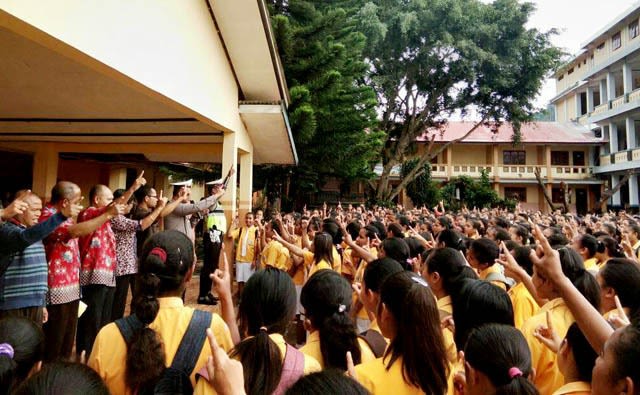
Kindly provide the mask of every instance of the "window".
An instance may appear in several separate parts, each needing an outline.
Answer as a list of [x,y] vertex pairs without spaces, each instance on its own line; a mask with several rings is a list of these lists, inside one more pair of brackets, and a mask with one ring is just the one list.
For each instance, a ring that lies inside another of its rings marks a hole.
[[615,50],[621,47],[621,34],[622,33],[618,32],[613,35],[611,40],[612,42],[612,49]]
[[564,76],[564,75],[565,74],[561,75],[558,77],[558,81],[559,81],[563,80]]
[[563,203],[564,198],[563,193],[561,188],[554,188],[556,187],[552,188],[552,202],[555,203]]
[[636,20],[631,23],[630,23],[628,27],[629,33],[629,39],[632,39],[636,37],[640,34],[640,28],[638,20]]
[[573,154],[573,166],[585,166],[585,155],[583,151],[574,151]]
[[511,150],[509,151],[503,151],[503,164],[508,165],[524,165],[526,162],[526,155],[525,151],[515,151]]
[[567,151],[551,151],[551,165],[558,166],[568,166],[569,164],[569,152]]
[[509,199],[513,199],[522,202],[526,202],[527,198],[526,193],[526,188],[522,187],[505,187],[504,191],[505,197],[505,198]]
[[605,46],[605,42],[603,42],[597,46],[596,50],[599,51],[603,50]]
[[574,68],[573,67],[568,70],[568,74],[572,74],[574,72]]

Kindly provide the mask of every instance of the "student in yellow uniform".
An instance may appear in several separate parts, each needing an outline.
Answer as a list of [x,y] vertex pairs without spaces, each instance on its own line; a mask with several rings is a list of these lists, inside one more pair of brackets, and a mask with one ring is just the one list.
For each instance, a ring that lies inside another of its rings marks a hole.
[[640,269],[636,263],[632,260],[624,258],[612,258],[607,263],[596,275],[596,279],[600,287],[600,308],[605,319],[609,320],[617,308],[615,299],[617,295],[622,307],[626,310],[625,314],[632,317],[640,308]]
[[631,224],[626,227],[625,232],[629,239],[635,258],[640,259],[640,225],[635,224]]
[[[103,379],[113,394],[134,394],[153,387],[165,368],[171,364],[194,313],[194,309],[184,306],[181,298],[187,282],[191,279],[195,263],[193,242],[181,232],[171,230],[155,234],[146,242],[141,255],[140,264],[136,287],[137,295],[132,304],[132,312],[142,325],[136,330],[131,344],[127,345],[116,323],[109,324],[101,329],[95,341],[88,363]],[[227,351],[231,349],[233,345],[228,327],[217,314],[212,314],[210,327],[220,346]],[[194,369],[190,376],[192,385],[195,385],[195,373],[204,367],[212,351],[205,340]]]
[[598,247],[596,255],[597,261],[598,259],[597,269],[600,270],[604,267],[609,260],[613,258],[625,258],[623,250],[619,243],[613,238],[609,236],[599,236],[598,239]]
[[304,250],[296,245],[284,240],[278,233],[274,233],[274,238],[288,249],[293,254],[302,257],[309,277],[321,270],[332,269],[334,258],[333,252],[334,248],[331,237],[328,233],[322,232],[317,232],[314,237],[313,245],[311,247],[313,251]]
[[249,212],[245,214],[245,225],[237,229],[237,224],[234,220],[225,238],[232,239],[237,242],[235,261],[236,273],[236,281],[238,285],[238,298],[240,298],[244,287],[244,283],[248,280],[255,270],[256,247],[258,242],[258,231],[255,226],[253,213]]
[[274,231],[279,233],[280,227],[279,223],[275,221],[270,221],[265,226],[263,234],[264,234],[264,246],[261,252],[261,268],[273,267],[281,270],[287,272],[291,269],[292,261],[290,258],[289,250],[274,238]]
[[[512,273],[505,269],[505,274],[514,279],[516,283],[508,292],[512,302],[514,311],[514,323],[517,329],[521,329],[525,321],[537,313],[540,308],[534,297],[527,288],[524,282],[519,277],[517,273]],[[530,258],[531,248],[527,246],[518,246],[509,252],[521,270],[517,271],[530,278],[533,274],[533,264]]]
[[[263,394],[282,393],[298,379],[304,375],[321,370],[320,364],[315,359],[304,354],[286,343],[283,337],[288,325],[295,316],[296,298],[293,282],[287,273],[272,267],[257,271],[247,282],[238,310],[239,331],[245,338],[230,353],[230,357],[241,361],[244,369],[244,382],[246,393],[258,393]],[[199,394],[200,381],[195,393]]]
[[[513,326],[513,310],[510,298],[504,290],[486,281],[469,279],[463,280],[463,284],[458,292],[452,295],[453,309],[453,319],[455,326],[454,338],[456,350],[463,350],[470,334],[475,330],[483,325],[494,323]],[[453,364],[449,377],[449,394],[454,394],[453,390],[454,376],[464,371],[464,361],[460,359]]]
[[366,342],[357,335],[353,321],[349,314],[352,302],[352,296],[351,287],[347,280],[333,270],[320,270],[309,278],[303,288],[301,296],[301,302],[305,312],[305,327],[310,332],[305,345],[300,349],[303,353],[316,359],[324,369],[329,368],[335,368],[346,370],[346,353],[351,351],[355,363],[373,360],[375,356]]
[[503,274],[501,265],[495,262],[499,255],[499,248],[493,241],[487,238],[480,238],[472,242],[468,251],[467,252],[467,259],[470,265],[477,270],[479,278],[484,281],[488,281],[504,290],[507,290],[507,281]]
[[[538,313],[527,320],[522,327],[522,331],[528,343],[532,353],[533,366],[536,371],[534,382],[542,394],[551,394],[563,385],[563,380],[557,366],[557,356],[536,338],[536,331],[547,324],[546,311],[550,312],[550,318],[558,336],[563,338],[566,334],[569,327],[574,321],[574,317],[551,280],[544,277],[534,265],[534,275],[532,279],[539,298],[543,298],[549,300]],[[573,249],[563,247],[558,250],[563,272],[588,300],[594,306],[599,307],[599,287],[594,277],[585,269],[580,255]]]
[[584,265],[586,270],[594,272],[598,271],[598,258],[597,260],[596,255],[598,248],[598,240],[593,236],[589,234],[584,235],[575,237],[571,245],[572,248],[578,252],[583,259]]
[[[429,253],[426,259],[425,269],[422,274],[437,300],[437,305],[441,319],[453,315],[453,308],[451,295],[457,295],[464,282],[464,279],[477,279],[475,272],[468,266],[461,252],[452,248],[444,247],[446,248],[439,248]],[[457,353],[451,328],[447,327],[443,329],[443,335],[448,359],[450,363],[454,363],[457,359]]]
[[553,395],[591,395],[591,389],[592,372],[596,362],[597,355],[579,328],[577,323],[574,322],[569,328],[557,351],[558,357],[558,367],[564,378],[564,385],[554,392]]
[[533,383],[529,379],[533,374],[531,362],[531,354],[524,338],[520,332],[512,326],[497,324],[487,324],[476,329],[470,335],[464,349],[465,381],[465,394],[470,395],[501,394],[535,395],[539,394]]
[[399,263],[389,258],[381,258],[375,260],[368,264],[364,272],[363,278],[358,296],[369,316],[373,317],[369,329],[361,333],[362,337],[366,340],[377,358],[382,356],[388,344],[388,339],[384,338],[377,322],[375,316],[380,300],[380,289],[383,282],[391,275],[400,272],[404,270]]
[[418,394],[444,394],[447,389],[447,364],[438,311],[435,300],[424,279],[410,272],[404,271],[389,276],[382,285],[380,293],[380,301],[376,317],[383,335],[391,340],[383,357],[355,366],[356,379],[374,395],[379,394],[409,395]]

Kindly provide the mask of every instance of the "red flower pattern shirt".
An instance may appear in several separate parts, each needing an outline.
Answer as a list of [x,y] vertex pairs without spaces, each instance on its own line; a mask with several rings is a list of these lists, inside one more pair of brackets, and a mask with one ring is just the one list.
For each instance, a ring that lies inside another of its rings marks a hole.
[[[43,240],[48,264],[48,285],[49,289],[46,302],[54,305],[68,303],[80,299],[79,273],[80,267],[80,258],[78,242],[78,238],[72,238],[69,232],[69,228],[74,225],[74,220],[69,218],[59,226]],[[58,212],[57,208],[49,203],[43,209],[39,222],[43,222]]]
[[[106,222],[88,235],[80,237],[79,242],[81,262],[80,273],[80,285],[105,285],[109,287],[115,287],[116,251],[116,246],[115,237],[111,227],[110,220]],[[100,216],[105,212],[107,208],[97,208],[92,206],[82,211],[78,216],[78,222],[84,222]]]

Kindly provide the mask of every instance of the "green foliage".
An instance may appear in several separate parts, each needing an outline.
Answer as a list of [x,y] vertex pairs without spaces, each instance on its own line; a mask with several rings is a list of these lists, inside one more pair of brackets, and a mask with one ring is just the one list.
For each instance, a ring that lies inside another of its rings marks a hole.
[[[415,178],[412,182],[407,185],[406,190],[407,194],[411,199],[415,207],[421,207],[425,205],[428,207],[433,207],[440,201],[440,192],[438,187],[435,182],[432,181],[430,171],[430,163],[423,166],[422,174]],[[401,173],[403,177],[411,171],[418,163],[418,159],[413,159],[403,163]]]
[[[535,109],[532,102],[540,89],[544,77],[558,65],[563,52],[551,44],[550,38],[556,31],[542,32],[524,27],[535,7],[532,3],[509,0],[496,0],[489,3],[478,0],[368,0],[358,11],[359,26],[368,38],[364,53],[369,64],[368,83],[377,93],[381,117],[380,128],[386,132],[386,142],[382,154],[386,172],[409,156],[409,149],[417,137],[425,133],[425,129],[441,126],[454,114],[466,115],[473,113],[475,119],[496,122],[512,122],[515,132],[514,141],[518,141],[521,123],[531,120]],[[381,182],[383,194],[392,195]]]
[[[453,209],[460,209],[464,204],[469,208],[477,207],[478,208],[487,208],[499,206],[505,206],[508,202],[500,198],[492,187],[487,171],[483,169],[480,180],[475,180],[467,176],[461,176],[450,180],[441,190],[442,197],[444,201],[449,203],[449,207]],[[459,201],[457,198],[456,190],[459,190]]]
[[[301,199],[309,193],[315,192],[326,177],[337,177],[345,180],[368,179],[373,176],[372,168],[378,157],[385,133],[376,130],[376,111],[377,100],[374,90],[364,83],[367,68],[363,54],[366,38],[358,29],[352,10],[356,2],[350,1],[335,1],[269,0],[273,28],[288,84],[291,100],[288,110],[291,127],[299,158],[299,165],[288,174],[293,184],[291,191]],[[286,171],[270,167],[264,170],[266,179],[282,176]]]

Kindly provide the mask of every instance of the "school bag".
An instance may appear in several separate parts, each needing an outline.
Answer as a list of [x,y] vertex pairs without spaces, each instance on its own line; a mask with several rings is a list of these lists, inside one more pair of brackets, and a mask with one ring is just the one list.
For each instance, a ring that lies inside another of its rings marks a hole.
[[358,336],[363,339],[369,346],[376,358],[382,357],[387,347],[387,343],[382,334],[377,331],[370,329],[362,333]]
[[[208,312],[199,310],[194,310],[187,329],[181,340],[180,344],[171,364],[168,368],[166,368],[153,389],[147,389],[137,393],[140,395],[148,395],[153,394],[158,395],[193,394],[193,387],[190,380],[190,376],[194,369],[205,341],[206,337],[206,329],[210,327],[212,318],[212,314]],[[126,317],[116,320],[115,323],[128,345],[134,334],[140,329],[145,326],[134,314]]]
[[502,274],[498,272],[492,272],[487,275],[487,276],[484,280],[484,281],[491,282],[497,281],[505,284],[507,290],[509,290],[514,284],[515,286],[515,281],[512,279],[506,277]]

